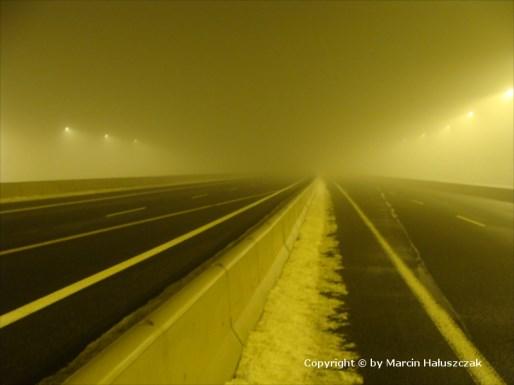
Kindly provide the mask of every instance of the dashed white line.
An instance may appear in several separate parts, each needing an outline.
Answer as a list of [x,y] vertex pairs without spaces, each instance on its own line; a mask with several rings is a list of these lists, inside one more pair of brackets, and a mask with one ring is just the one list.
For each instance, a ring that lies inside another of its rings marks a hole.
[[466,361],[472,361],[478,359],[483,364],[479,367],[468,367],[466,368],[477,384],[482,385],[506,385],[506,383],[468,337],[458,324],[452,317],[435,299],[430,292],[417,277],[416,275],[396,252],[385,238],[352,198],[342,187],[336,184],[336,186],[374,236],[403,280],[407,285],[416,298],[455,354],[459,360]]
[[424,206],[425,205],[424,202],[414,199],[411,199],[411,202],[421,206]]
[[239,198],[202,206],[161,215],[130,222],[118,225],[107,227],[73,235],[23,246],[13,248],[0,251],[0,256],[14,253],[50,245],[72,240],[94,235],[120,229],[133,226],[156,221],[201,210],[207,209],[213,207],[220,206],[245,200],[254,198],[268,194],[269,193],[260,193]]
[[205,193],[206,194],[199,194],[192,196],[191,200],[192,199],[197,199],[201,198],[206,197],[209,195]]
[[147,208],[145,207],[138,207],[140,208],[136,208],[122,211],[118,212],[111,213],[106,215],[106,217],[112,217],[122,215],[139,211],[145,210]]
[[[105,197],[89,198],[63,202],[59,202],[40,205],[33,206],[29,206],[18,208],[2,210],[1,209],[0,214],[8,214],[43,209],[56,207],[73,205],[117,199],[138,196],[145,195],[158,194],[172,191],[176,191],[193,188],[189,185],[185,186],[179,186],[173,185],[169,188],[161,188],[155,187],[150,190],[141,191],[139,192],[119,194],[117,195],[110,195]],[[222,184],[223,182],[213,183],[210,185]]]
[[457,218],[461,220],[475,225],[481,227],[485,227],[486,225],[482,223],[472,219],[466,217],[461,215],[456,215],[456,219]]

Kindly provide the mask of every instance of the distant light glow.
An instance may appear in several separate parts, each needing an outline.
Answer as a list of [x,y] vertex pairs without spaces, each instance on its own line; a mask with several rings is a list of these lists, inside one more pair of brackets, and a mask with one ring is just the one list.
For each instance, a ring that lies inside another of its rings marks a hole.
[[109,139],[109,134],[106,133],[104,136],[105,139]]
[[139,140],[135,139],[134,138],[133,143],[138,143],[138,141]]
[[426,133],[424,131],[420,136],[421,139],[424,139],[426,137]]
[[469,118],[473,118],[475,115],[476,114],[472,111],[470,111],[467,113],[467,117]]
[[64,130],[66,133],[70,133],[71,131],[71,130],[67,125]]
[[512,99],[514,94],[514,89],[512,88],[508,89],[504,94],[504,97],[507,99]]

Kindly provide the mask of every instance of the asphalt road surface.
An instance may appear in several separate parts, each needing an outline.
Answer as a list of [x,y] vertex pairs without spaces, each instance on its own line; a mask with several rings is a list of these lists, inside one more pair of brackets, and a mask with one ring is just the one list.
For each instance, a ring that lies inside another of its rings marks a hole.
[[[504,201],[420,187],[393,181],[367,179],[363,180],[340,180],[329,185],[334,204],[344,268],[342,272],[349,293],[346,299],[350,320],[346,333],[353,336],[358,354],[363,358],[381,360],[392,359],[410,361],[427,359],[460,360],[449,345],[459,346],[466,339],[506,383],[514,383],[514,210],[512,201]],[[367,367],[363,371],[365,384],[475,384],[468,370],[462,368],[402,367],[388,367],[380,369]],[[433,299],[452,317],[463,332],[463,336],[443,335],[436,326],[438,316],[430,316],[425,298],[421,302],[411,287],[414,280],[427,289]],[[400,271],[370,228],[369,222],[412,274]],[[489,377],[490,384],[502,383],[497,378]]]
[[142,306],[168,286],[182,278],[239,237],[303,187],[307,181],[288,180],[232,180],[227,181],[148,189],[0,205],[0,259],[1,263],[0,344],[0,376],[3,384],[35,383],[67,364],[89,344],[126,316]]

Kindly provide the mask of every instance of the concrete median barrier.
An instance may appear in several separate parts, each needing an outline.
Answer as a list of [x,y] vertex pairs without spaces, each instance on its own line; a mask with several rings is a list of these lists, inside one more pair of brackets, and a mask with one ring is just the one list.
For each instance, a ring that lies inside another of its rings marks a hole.
[[220,266],[212,266],[192,281],[164,305],[153,312],[141,322],[137,324],[94,359],[86,366],[69,379],[69,383],[96,384],[170,384],[187,383],[194,384],[211,383],[213,379],[223,378],[224,373],[233,371],[242,347],[231,329],[230,309],[227,276]]
[[171,298],[120,337],[67,379],[64,383],[71,384],[222,384],[231,378],[236,367],[246,338],[259,319],[268,293],[280,274],[313,196],[313,185],[311,184],[274,214],[260,226],[252,231],[242,240],[213,260],[211,264]]

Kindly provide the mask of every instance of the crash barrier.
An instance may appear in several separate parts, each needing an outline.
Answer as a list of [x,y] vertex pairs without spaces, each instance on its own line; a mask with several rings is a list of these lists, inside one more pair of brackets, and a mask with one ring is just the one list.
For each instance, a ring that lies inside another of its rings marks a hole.
[[315,192],[312,183],[292,200],[231,248],[214,259],[211,264],[171,298],[102,351],[64,382],[70,384],[221,384],[232,378],[240,357],[244,343],[260,316],[268,293],[277,279],[298,235],[299,229]]
[[514,189],[506,187],[462,184],[439,181],[422,180],[399,178],[394,178],[382,177],[381,180],[385,183],[401,183],[412,187],[427,188],[440,191],[451,192],[462,194],[510,202],[514,202]]
[[210,175],[176,175],[174,176],[142,177],[126,178],[77,179],[73,180],[38,181],[26,182],[16,182],[0,183],[0,201],[5,202],[23,200],[43,199],[73,195],[81,195],[93,193],[104,192],[119,191],[133,189],[166,186],[171,185],[213,181],[230,179],[230,177],[221,175],[214,176]]

